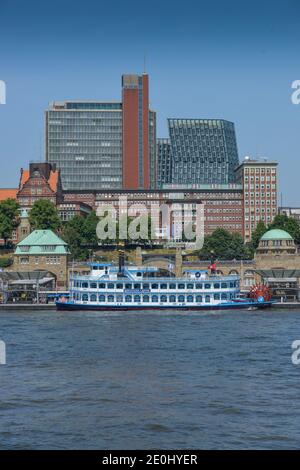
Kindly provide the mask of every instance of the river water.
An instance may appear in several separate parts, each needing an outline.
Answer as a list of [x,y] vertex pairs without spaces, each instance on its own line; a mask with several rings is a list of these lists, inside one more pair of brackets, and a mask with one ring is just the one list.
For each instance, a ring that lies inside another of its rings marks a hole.
[[219,449],[295,449],[300,447],[300,365],[293,365],[291,343],[300,337],[300,308],[299,311],[251,311],[185,313],[163,312],[132,313],[44,312],[0,312],[0,339],[6,342],[7,364],[0,366],[0,449],[170,449],[178,448]]

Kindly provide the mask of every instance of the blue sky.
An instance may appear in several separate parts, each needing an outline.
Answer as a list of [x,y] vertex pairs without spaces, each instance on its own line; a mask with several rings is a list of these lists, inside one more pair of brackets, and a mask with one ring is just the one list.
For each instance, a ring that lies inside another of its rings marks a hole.
[[300,131],[300,106],[291,103],[292,82],[300,78],[300,0],[238,2],[233,0],[223,1],[166,0],[146,2],[131,0],[131,2],[88,0],[78,2],[67,0],[38,1],[0,0],[0,80],[5,80],[7,87],[7,105],[0,105],[0,156],[1,162],[0,187],[17,186],[20,167],[28,167],[28,161],[44,158],[44,111],[50,101],[68,99],[120,100],[121,73],[142,73],[146,53],[146,70],[150,76],[151,107],[157,111],[157,136],[167,136],[167,117],[221,118],[235,121],[240,159],[246,155],[278,160],[284,205],[300,205],[299,177],[300,169]]

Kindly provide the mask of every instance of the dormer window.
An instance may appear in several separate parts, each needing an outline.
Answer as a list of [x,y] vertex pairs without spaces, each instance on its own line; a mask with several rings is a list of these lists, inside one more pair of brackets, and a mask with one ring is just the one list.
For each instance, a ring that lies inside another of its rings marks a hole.
[[29,252],[29,246],[27,245],[22,245],[24,246],[20,246],[20,251],[25,252]]
[[42,251],[47,252],[54,252],[56,248],[56,246],[54,245],[43,245],[41,248]]

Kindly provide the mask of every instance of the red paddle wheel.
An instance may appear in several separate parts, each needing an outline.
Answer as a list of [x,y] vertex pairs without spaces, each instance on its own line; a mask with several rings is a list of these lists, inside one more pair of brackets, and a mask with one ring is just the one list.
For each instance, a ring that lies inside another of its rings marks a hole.
[[271,300],[271,293],[269,289],[266,285],[260,284],[256,284],[251,287],[249,297],[255,300],[256,300],[263,297],[264,301],[268,301]]

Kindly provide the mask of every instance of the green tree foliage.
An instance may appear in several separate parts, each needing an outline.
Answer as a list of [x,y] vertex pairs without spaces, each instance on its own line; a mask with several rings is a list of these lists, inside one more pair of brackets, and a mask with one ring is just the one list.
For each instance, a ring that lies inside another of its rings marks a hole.
[[75,216],[70,220],[63,224],[62,237],[66,243],[68,243],[72,258],[80,261],[88,259],[91,249],[98,246],[98,239],[96,234],[96,230],[99,219],[93,210],[86,218],[79,216]]
[[126,214],[122,214],[118,220],[116,221],[107,211],[99,220],[102,229],[98,231],[99,239],[99,244],[107,245],[108,244],[122,244],[127,245],[131,244],[147,246],[152,245],[152,236],[151,232],[152,228],[152,219],[146,215],[142,215],[139,217],[131,217]]
[[6,246],[8,239],[12,238],[12,231],[16,228],[17,224],[18,211],[19,207],[18,203],[12,199],[7,199],[0,202],[0,238],[4,239],[5,244]]
[[257,248],[260,240],[263,235],[268,231],[268,227],[266,226],[262,220],[260,220],[257,225],[256,230],[252,233],[251,246],[255,249]]
[[0,260],[0,268],[5,268],[11,266],[13,263],[13,259],[10,257],[1,257]]
[[83,244],[89,246],[94,247],[98,245],[97,229],[97,225],[99,222],[99,217],[97,216],[95,211],[93,211],[84,219],[83,220]]
[[61,235],[65,242],[68,243],[69,249],[71,253],[72,258],[76,260],[83,260],[88,258],[88,249],[83,245],[84,235],[84,231],[83,227],[84,225],[84,221],[83,217],[79,216],[75,216],[63,225],[62,233]]
[[268,229],[280,229],[284,230],[290,234],[297,244],[300,244],[300,225],[298,221],[294,218],[292,217],[288,217],[287,215],[283,214],[279,214],[277,215],[276,215],[273,221],[269,226]]
[[61,222],[59,217],[58,212],[54,204],[50,201],[46,199],[42,199],[35,201],[30,211],[29,216],[29,221],[30,225],[33,230],[45,230],[49,229],[50,230],[56,231],[61,227]]
[[198,252],[199,258],[202,259],[209,260],[213,253],[217,259],[223,259],[230,260],[234,259],[238,260],[243,259],[247,259],[251,258],[251,252],[248,247],[244,245],[243,239],[241,235],[237,233],[231,233],[221,228],[217,228],[212,234],[205,237],[203,248]]

